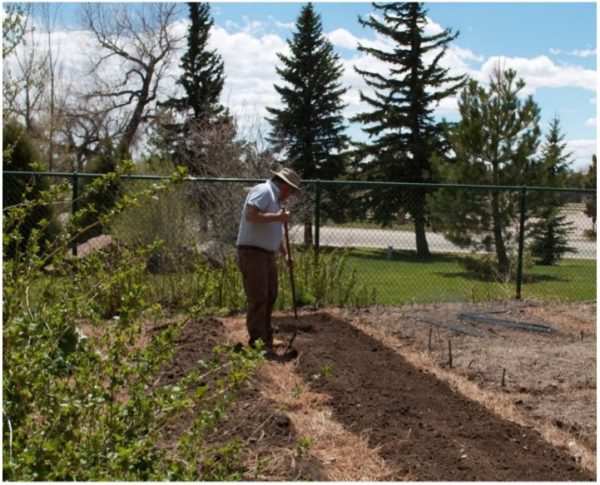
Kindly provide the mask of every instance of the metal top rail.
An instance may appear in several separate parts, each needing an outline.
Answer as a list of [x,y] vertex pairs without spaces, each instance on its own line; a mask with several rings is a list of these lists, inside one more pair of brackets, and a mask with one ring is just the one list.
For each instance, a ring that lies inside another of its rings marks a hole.
[[[431,188],[438,189],[443,188],[485,190],[506,190],[519,191],[524,190],[566,192],[564,191],[595,194],[597,189],[590,189],[566,187],[552,187],[530,186],[523,185],[519,186],[471,184],[426,183],[406,182],[343,180],[304,179],[301,184],[308,185],[349,185],[361,187],[394,187],[417,188]],[[21,171],[4,170],[3,175],[53,176],[58,177],[71,177],[93,178],[105,176],[107,174],[97,173],[67,172]],[[258,183],[264,181],[264,178],[238,178],[216,177],[200,177],[188,176],[184,180],[211,183]],[[173,175],[155,175],[127,174],[120,178],[131,180],[169,180]]]

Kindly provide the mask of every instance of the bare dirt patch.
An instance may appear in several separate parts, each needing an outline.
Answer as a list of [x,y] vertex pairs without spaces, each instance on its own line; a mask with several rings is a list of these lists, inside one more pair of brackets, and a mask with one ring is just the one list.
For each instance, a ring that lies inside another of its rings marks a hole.
[[[297,321],[289,313],[276,315],[277,337],[285,343],[296,331],[294,345],[300,355],[291,362],[266,362],[244,389],[228,416],[220,438],[237,435],[251,443],[244,451],[244,480],[380,481],[384,480],[507,481],[594,481],[596,474],[596,304],[592,303],[568,305],[543,305],[511,302],[493,307],[450,305],[409,306],[355,311],[328,309],[316,311],[301,310]],[[246,341],[243,316],[192,321],[179,340],[180,358],[173,368],[173,377],[187,369],[217,343]],[[459,314],[495,311],[489,317],[551,326],[552,332],[542,333],[494,324],[477,324],[459,319]],[[474,331],[465,333],[427,323],[423,320]],[[177,435],[186,423],[169,431]]]

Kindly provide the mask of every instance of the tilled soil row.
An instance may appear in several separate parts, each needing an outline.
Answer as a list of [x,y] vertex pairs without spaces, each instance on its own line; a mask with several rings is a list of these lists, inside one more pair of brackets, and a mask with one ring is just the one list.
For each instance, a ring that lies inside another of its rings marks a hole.
[[592,474],[581,469],[574,459],[564,450],[554,448],[536,432],[501,419],[486,409],[454,391],[445,383],[409,364],[404,358],[353,326],[326,313],[304,317],[304,325],[309,319],[312,329],[310,333],[301,333],[295,341],[301,355],[297,371],[308,378],[325,365],[331,367],[331,376],[315,382],[315,389],[329,395],[335,412],[334,418],[355,433],[369,432],[371,446],[381,448],[380,452],[386,461],[398,465],[401,476],[412,475],[418,480],[481,481],[499,480],[516,481],[530,480],[541,481],[594,480]]
[[[296,428],[284,406],[265,397],[264,386],[276,386],[277,372],[292,373],[315,392],[327,396],[326,403],[330,418],[350,433],[367,441],[367,445],[377,452],[393,475],[385,480],[450,481],[592,481],[596,477],[581,468],[565,450],[553,447],[535,431],[501,419],[478,404],[453,391],[447,384],[408,363],[402,356],[349,323],[325,311],[301,315],[299,321],[287,316],[276,316],[273,321],[279,328],[277,336],[285,341],[296,331],[294,346],[300,353],[296,361],[283,364],[268,361],[270,374],[263,369],[242,391],[221,431],[223,440],[236,434],[251,444],[244,452],[246,466],[242,476],[246,480],[329,480],[328,464],[319,462],[307,447],[306,454],[299,447],[304,437]],[[232,340],[225,328],[242,325],[242,318],[228,319],[209,319],[189,326],[178,342],[181,351],[174,367],[175,375],[188,369],[220,340]],[[185,428],[185,422],[168,430],[171,439]]]

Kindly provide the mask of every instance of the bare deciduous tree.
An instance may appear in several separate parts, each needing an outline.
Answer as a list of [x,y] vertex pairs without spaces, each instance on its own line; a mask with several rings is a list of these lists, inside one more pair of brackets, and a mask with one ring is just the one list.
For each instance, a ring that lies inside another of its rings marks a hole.
[[4,6],[2,54],[3,58],[8,57],[23,40],[27,29],[27,17],[24,9],[22,6],[14,4],[9,4]]
[[179,35],[171,28],[178,15],[181,4],[173,3],[109,4],[95,3],[83,5],[83,17],[85,28],[91,32],[101,48],[93,60],[92,75],[95,82],[84,98],[90,103],[101,102],[100,112],[110,113],[113,120],[120,120],[115,135],[118,139],[122,149],[129,150],[141,125],[151,120],[160,85],[170,65],[174,53],[184,35]]
[[[9,113],[14,115],[23,122],[28,132],[34,136],[39,135],[36,124],[37,114],[41,108],[41,103],[46,89],[47,73],[47,53],[40,46],[39,38],[34,28],[26,22],[21,35],[21,43],[12,48],[10,61],[4,60],[3,90],[5,109]],[[30,6],[26,13],[22,13],[29,18],[32,10]]]

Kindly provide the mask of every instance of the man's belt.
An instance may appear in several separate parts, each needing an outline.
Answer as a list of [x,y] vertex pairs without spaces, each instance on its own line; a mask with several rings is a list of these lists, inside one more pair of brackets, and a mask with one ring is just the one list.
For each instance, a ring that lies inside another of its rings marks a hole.
[[250,250],[257,251],[269,254],[270,255],[274,255],[275,253],[274,251],[270,251],[266,249],[260,247],[247,245],[238,245],[237,248],[239,250]]

